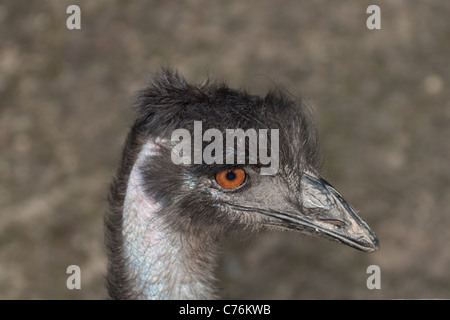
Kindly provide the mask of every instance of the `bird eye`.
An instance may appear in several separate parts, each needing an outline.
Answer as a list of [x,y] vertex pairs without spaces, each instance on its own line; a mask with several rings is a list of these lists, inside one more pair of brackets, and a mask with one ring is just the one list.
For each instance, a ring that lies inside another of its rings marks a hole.
[[245,171],[241,169],[237,168],[239,169],[225,170],[221,171],[217,173],[216,173],[215,177],[218,184],[224,188],[229,189],[231,189],[239,187],[244,182],[246,175]]

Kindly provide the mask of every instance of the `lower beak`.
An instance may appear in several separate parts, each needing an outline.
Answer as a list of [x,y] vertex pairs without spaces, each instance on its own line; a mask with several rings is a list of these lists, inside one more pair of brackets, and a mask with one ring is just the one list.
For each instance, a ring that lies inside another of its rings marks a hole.
[[311,234],[320,234],[365,252],[373,252],[379,249],[379,241],[375,234],[369,227],[357,214],[336,189],[322,178],[310,173],[304,173],[301,179],[301,194],[302,214],[288,214],[287,216],[291,227],[299,229]]

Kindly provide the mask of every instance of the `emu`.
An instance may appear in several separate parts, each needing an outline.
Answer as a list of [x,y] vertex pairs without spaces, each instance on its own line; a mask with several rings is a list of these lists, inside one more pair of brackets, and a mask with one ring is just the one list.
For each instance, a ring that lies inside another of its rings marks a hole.
[[[372,252],[378,250],[378,240],[375,234],[346,201],[317,171],[319,160],[316,129],[308,111],[302,102],[288,97],[279,90],[272,90],[263,98],[240,90],[229,89],[225,84],[207,81],[201,84],[190,84],[176,71],[164,69],[154,75],[151,84],[138,93],[135,105],[137,116],[125,142],[120,163],[109,192],[109,209],[105,217],[105,239],[109,263],[106,283],[110,299],[213,299],[218,297],[214,287],[214,271],[217,253],[223,238],[233,233],[246,236],[265,230],[288,230],[334,240],[365,252]],[[224,133],[226,129],[279,129],[279,170],[273,175],[260,175],[263,165],[260,161],[241,164],[205,164],[175,164],[171,159],[171,152],[174,146],[171,135],[174,130],[182,128],[194,132],[194,121],[202,121],[203,131],[212,128]]]

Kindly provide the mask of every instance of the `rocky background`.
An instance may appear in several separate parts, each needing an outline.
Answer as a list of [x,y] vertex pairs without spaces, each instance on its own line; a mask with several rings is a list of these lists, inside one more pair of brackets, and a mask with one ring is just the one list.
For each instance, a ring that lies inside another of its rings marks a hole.
[[[380,237],[381,251],[369,255],[323,240],[286,234],[262,235],[252,240],[229,239],[224,247],[217,273],[222,298],[257,299],[371,299],[411,298],[450,298],[450,141],[450,104],[448,87],[450,80],[450,1],[358,1],[354,0],[280,1],[109,1],[51,0],[43,1],[5,0],[0,6],[0,299],[105,299],[104,279],[106,260],[104,252],[102,217],[106,209],[106,193],[119,159],[120,150],[133,116],[130,108],[134,92],[144,86],[150,74],[162,66],[176,67],[189,81],[200,82],[209,74],[233,87],[241,87],[260,95],[276,85],[305,100],[314,110],[319,130],[326,178],[342,192]],[[82,269],[82,290],[68,290],[66,268],[74,263]],[[75,3],[81,7],[81,30],[68,30],[66,7]],[[366,9],[372,3],[381,7],[381,30],[368,30]],[[366,268],[373,263],[381,268],[381,290],[368,290]]]

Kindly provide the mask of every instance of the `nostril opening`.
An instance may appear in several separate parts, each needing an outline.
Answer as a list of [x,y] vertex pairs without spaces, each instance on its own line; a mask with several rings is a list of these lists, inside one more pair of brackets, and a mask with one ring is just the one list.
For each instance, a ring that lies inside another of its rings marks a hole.
[[304,213],[308,215],[312,215],[319,214],[323,213],[325,211],[321,208],[308,208],[304,207]]
[[325,222],[333,225],[340,228],[345,227],[348,225],[344,222],[339,220],[333,219],[320,219],[321,222]]

